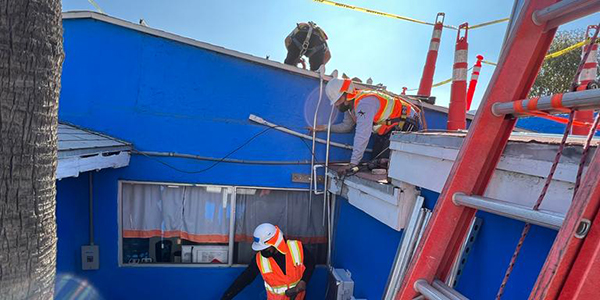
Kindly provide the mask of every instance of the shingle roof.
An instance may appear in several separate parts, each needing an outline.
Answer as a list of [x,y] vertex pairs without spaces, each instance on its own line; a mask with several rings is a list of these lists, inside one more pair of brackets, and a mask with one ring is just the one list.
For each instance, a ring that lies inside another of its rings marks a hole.
[[58,155],[59,159],[73,156],[92,155],[100,153],[109,152],[128,151],[132,149],[131,144],[94,132],[78,128],[74,126],[60,123],[58,127]]

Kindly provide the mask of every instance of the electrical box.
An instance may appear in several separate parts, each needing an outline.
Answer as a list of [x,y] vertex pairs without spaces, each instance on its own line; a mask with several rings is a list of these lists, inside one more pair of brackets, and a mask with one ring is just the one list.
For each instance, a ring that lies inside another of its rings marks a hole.
[[351,277],[351,273],[344,269],[331,269],[329,276],[326,300],[349,300],[354,299],[353,295],[354,283]]
[[194,263],[217,264],[224,264],[228,263],[228,252],[229,250],[227,245],[222,246],[216,245],[182,245],[182,263]]
[[82,269],[83,270],[95,270],[99,269],[99,249],[97,245],[85,245],[81,247]]

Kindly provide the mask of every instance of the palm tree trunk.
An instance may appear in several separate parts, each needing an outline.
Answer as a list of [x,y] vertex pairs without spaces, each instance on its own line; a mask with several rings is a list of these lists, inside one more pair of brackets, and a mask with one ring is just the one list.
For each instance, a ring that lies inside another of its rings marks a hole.
[[61,8],[61,0],[0,0],[0,299],[52,299],[56,265],[55,174],[57,162],[57,114],[61,69],[63,58]]

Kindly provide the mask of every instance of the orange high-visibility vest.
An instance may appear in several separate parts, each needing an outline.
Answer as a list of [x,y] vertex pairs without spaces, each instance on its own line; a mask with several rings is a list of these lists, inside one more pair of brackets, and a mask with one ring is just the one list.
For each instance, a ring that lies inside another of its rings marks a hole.
[[[288,240],[285,246],[278,248],[285,251],[286,269],[285,275],[273,258],[264,258],[259,251],[256,255],[256,261],[264,281],[268,300],[286,300],[290,298],[284,294],[287,289],[295,287],[301,279],[306,268],[303,263],[303,250],[301,241]],[[303,300],[306,292],[302,292],[297,295],[295,299],[299,300]]]
[[360,101],[366,97],[373,96],[379,100],[380,106],[378,111],[374,117],[373,124],[373,132],[374,132],[380,135],[384,135],[397,126],[398,128],[402,128],[407,118],[415,118],[418,114],[420,110],[408,102],[400,98],[395,98],[382,92],[369,90],[361,90],[353,95],[349,95],[349,100],[354,99],[354,109],[356,110]]

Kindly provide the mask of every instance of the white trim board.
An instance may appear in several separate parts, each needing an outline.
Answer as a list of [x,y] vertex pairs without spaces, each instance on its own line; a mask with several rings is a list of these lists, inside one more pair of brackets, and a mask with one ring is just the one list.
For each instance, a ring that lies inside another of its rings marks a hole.
[[101,153],[91,156],[77,156],[59,159],[58,161],[56,173],[56,179],[58,180],[69,177],[78,177],[80,173],[108,168],[121,168],[129,165],[130,156],[129,152],[123,151],[117,154],[105,156]]
[[358,179],[354,177],[345,178],[342,182],[337,176],[335,172],[329,171],[328,176],[332,179],[329,188],[329,192],[347,198],[349,203],[374,218],[397,231],[402,230],[407,224],[412,210],[420,193],[414,185],[401,182],[397,182],[391,193],[376,189],[365,184],[363,179]]
[[[393,182],[400,181],[416,185],[439,193],[443,188],[459,151],[455,148],[442,145],[428,145],[395,140],[391,142],[391,155],[389,175]],[[547,176],[552,163],[541,156],[543,151],[535,152],[529,151],[529,157],[524,149],[520,155],[511,155],[503,154],[487,188],[484,196],[516,204],[532,207],[538,197]],[[540,209],[565,215],[569,208],[573,192],[574,182],[578,166],[578,157],[569,157],[561,160]],[[557,146],[541,143],[522,143],[508,146],[535,149],[547,147],[546,153]],[[539,153],[537,157],[531,154]]]

